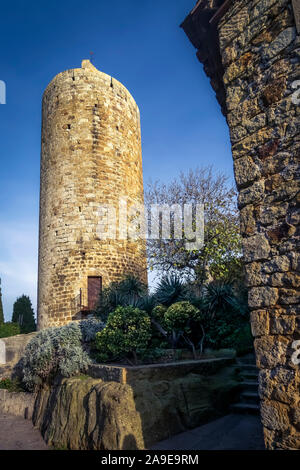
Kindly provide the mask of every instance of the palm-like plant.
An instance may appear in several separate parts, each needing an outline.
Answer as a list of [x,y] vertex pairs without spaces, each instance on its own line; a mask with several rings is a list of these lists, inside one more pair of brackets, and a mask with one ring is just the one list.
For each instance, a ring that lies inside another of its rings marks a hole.
[[169,306],[176,302],[185,300],[187,297],[187,287],[179,277],[175,274],[171,274],[162,278],[157,287],[154,295],[158,304],[163,304],[161,305]]

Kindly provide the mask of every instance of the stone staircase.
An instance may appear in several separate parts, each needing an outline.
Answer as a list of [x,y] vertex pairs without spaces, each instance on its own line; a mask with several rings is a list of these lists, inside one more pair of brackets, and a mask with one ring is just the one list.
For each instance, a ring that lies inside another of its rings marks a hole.
[[242,385],[242,390],[240,396],[240,401],[236,403],[231,406],[231,411],[236,413],[259,414],[260,410],[259,402],[258,385],[258,370],[256,366],[254,354],[249,354],[237,359],[238,365],[240,370],[240,374],[242,378],[241,387]]

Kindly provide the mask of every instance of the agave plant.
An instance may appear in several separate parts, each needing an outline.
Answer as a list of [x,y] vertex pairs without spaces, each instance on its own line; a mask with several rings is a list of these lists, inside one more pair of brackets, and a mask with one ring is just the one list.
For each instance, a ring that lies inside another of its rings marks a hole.
[[146,286],[137,278],[131,275],[125,277],[122,281],[118,282],[111,283],[109,287],[105,288],[100,295],[99,302],[97,309],[97,315],[101,317],[102,320],[106,320],[110,312],[114,311],[118,306],[126,306],[139,307],[140,300],[146,291]]
[[225,313],[229,311],[233,311],[236,313],[243,313],[245,309],[245,304],[238,299],[234,292],[232,285],[228,283],[214,282],[214,281],[209,284],[205,286],[205,288],[202,301],[203,301],[203,308],[209,313],[212,318],[218,313]]
[[141,280],[136,277],[132,275],[128,275],[115,287],[117,287],[117,291],[122,295],[130,297],[130,296],[134,297],[139,298],[145,294],[147,290],[146,286]]
[[179,276],[175,274],[171,274],[162,278],[157,287],[154,295],[158,304],[163,304],[161,305],[169,306],[175,302],[186,300],[187,296],[187,288]]

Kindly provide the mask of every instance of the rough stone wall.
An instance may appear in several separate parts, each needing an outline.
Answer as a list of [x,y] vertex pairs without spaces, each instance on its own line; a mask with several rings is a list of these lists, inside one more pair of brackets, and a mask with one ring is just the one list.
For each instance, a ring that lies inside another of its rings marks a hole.
[[82,68],[66,71],[56,76],[47,87],[43,97],[40,214],[39,263],[38,305],[38,328],[65,324],[72,319],[71,301],[79,294],[80,288],[86,293],[88,276],[102,276],[103,287],[119,279],[122,275],[132,273],[140,276],[142,280],[147,281],[144,247],[141,242],[129,240],[102,240],[97,233],[100,205],[111,204],[118,209],[120,196],[127,198],[129,208],[134,203],[143,203],[143,189],[140,120],[139,110],[133,98],[123,85],[111,77],[99,71],[88,61],[83,61]]
[[[300,51],[300,13],[298,0],[226,0],[221,6],[219,0],[199,0],[196,6],[184,21],[182,27],[197,50],[197,56],[203,64],[206,73],[215,84],[214,89],[226,115],[230,131],[236,183],[239,191],[238,201],[240,212],[244,254],[251,312],[251,321],[258,367],[260,368],[259,388],[266,447],[270,449],[300,449],[300,408],[299,398],[300,378],[299,351],[296,343],[300,338],[299,288],[300,284],[299,243],[299,125]],[[226,91],[226,105],[222,99],[222,89]],[[211,29],[215,29],[218,34],[214,36]],[[220,82],[220,70],[224,73]]]
[[299,261],[299,139],[299,104],[293,103],[294,83],[300,76],[299,63],[300,39],[297,35],[291,1],[287,0],[265,0],[249,1],[241,0],[234,3],[218,24],[220,49],[225,72],[223,78],[226,90],[227,118],[230,130],[236,183],[239,191],[238,201],[240,212],[244,254],[251,312],[252,331],[255,339],[257,363],[260,369],[259,386],[261,400],[261,412],[267,449],[300,448],[300,414],[299,391],[300,381],[299,366],[292,359],[294,341],[300,338],[299,289],[300,284]]
[[33,422],[40,430],[46,442],[56,447],[76,450],[122,450],[149,449],[151,445],[178,433],[191,429],[227,413],[229,406],[237,397],[240,388],[236,365],[230,360],[198,361],[185,365],[177,364],[160,367],[144,367],[134,368],[131,373],[127,367],[120,376],[126,379],[118,381],[114,373],[114,381],[110,381],[111,370],[107,371],[107,380],[83,376],[60,380],[51,388],[45,388],[38,391],[33,414]]

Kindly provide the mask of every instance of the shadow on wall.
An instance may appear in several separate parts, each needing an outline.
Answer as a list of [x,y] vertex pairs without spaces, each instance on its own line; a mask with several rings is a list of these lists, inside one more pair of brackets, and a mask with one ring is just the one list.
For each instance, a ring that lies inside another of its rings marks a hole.
[[57,448],[107,450],[132,450],[149,448],[155,443],[185,430],[194,428],[202,424],[227,413],[230,404],[237,400],[240,390],[238,368],[233,359],[218,359],[220,360],[192,361],[175,365],[165,364],[160,367],[149,367],[126,368],[126,382],[105,381],[87,376],[83,376],[66,379],[58,379],[53,387],[40,390],[37,395],[33,419],[34,425],[38,426],[47,443]]

